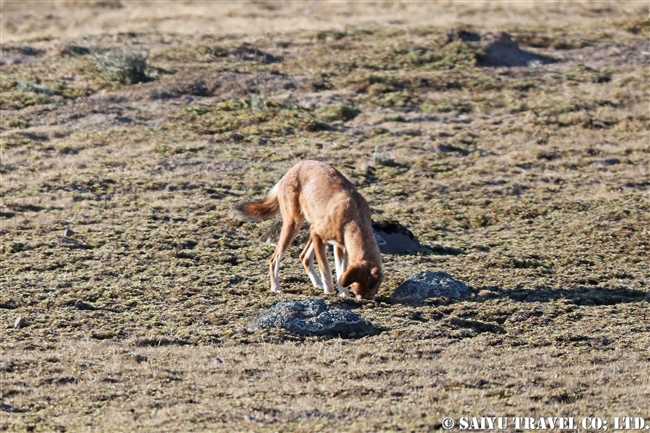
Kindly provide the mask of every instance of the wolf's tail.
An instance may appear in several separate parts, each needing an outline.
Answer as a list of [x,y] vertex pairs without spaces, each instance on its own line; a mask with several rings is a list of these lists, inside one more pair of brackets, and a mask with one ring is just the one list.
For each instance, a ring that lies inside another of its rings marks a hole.
[[236,207],[237,210],[256,219],[260,220],[267,219],[275,215],[279,212],[279,204],[277,196],[278,187],[277,183],[269,192],[265,200],[261,202],[249,202],[238,204]]

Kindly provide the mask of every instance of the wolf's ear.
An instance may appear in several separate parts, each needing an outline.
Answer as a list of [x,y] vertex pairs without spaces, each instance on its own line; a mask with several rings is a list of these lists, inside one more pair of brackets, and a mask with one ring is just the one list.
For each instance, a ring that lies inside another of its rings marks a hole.
[[344,287],[348,287],[353,283],[357,281],[358,281],[358,275],[360,268],[358,267],[349,267],[345,273],[344,274],[341,280],[341,286]]
[[374,278],[378,279],[383,278],[383,274],[380,268],[378,267],[373,267],[370,272],[370,273]]

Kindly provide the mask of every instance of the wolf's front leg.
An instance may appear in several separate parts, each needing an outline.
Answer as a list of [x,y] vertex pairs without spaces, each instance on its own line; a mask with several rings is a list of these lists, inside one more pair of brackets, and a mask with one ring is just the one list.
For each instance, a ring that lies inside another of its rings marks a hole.
[[323,284],[321,280],[317,274],[314,267],[314,252],[313,243],[311,239],[310,239],[304,249],[300,256],[301,263],[302,263],[314,287],[323,289]]
[[280,293],[283,291],[280,289],[279,276],[279,270],[282,254],[276,251],[270,261],[271,290],[276,293]]
[[337,286],[340,297],[346,297],[350,296],[350,290],[341,286],[341,281],[344,274],[346,270],[348,265],[347,260],[348,260],[346,251],[342,248],[335,245],[333,248],[334,252],[335,264],[335,268],[337,280]]
[[313,246],[316,256],[321,274],[322,279],[324,288],[324,293],[329,294],[334,294],[335,292],[332,279],[332,275],[327,258],[326,253],[326,245],[320,237],[316,235],[312,235]]

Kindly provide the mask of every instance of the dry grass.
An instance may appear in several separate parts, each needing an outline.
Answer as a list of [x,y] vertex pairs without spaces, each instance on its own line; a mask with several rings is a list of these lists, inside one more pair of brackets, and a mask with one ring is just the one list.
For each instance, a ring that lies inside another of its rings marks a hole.
[[[80,342],[57,351],[46,351],[34,356],[10,352],[12,375],[20,374],[38,387],[28,393],[25,386],[11,384],[7,389],[12,405],[29,409],[11,427],[20,430],[34,424],[45,430],[89,431],[98,429],[131,431],[136,429],[174,431],[302,431],[335,430],[340,424],[353,431],[420,431],[439,427],[443,416],[545,413],[580,414],[593,410],[624,415],[640,415],[643,408],[637,397],[648,392],[640,380],[649,360],[638,353],[612,350],[605,351],[527,348],[485,348],[487,340],[480,337],[456,342],[454,351],[446,350],[447,339],[438,337],[437,341],[379,337],[374,346],[362,340],[354,342],[329,341],[304,343],[289,343],[233,347],[169,348],[133,348],[115,344]],[[376,349],[380,344],[386,346],[382,353]]]
[[[74,38],[111,33],[124,32],[174,34],[217,33],[262,34],[284,32],[288,29],[307,30],[344,30],[349,26],[388,26],[395,27],[432,25],[441,27],[459,24],[485,26],[487,15],[492,29],[515,24],[525,27],[541,28],[543,32],[534,39],[537,45],[548,45],[547,38],[552,37],[557,27],[571,28],[576,25],[583,27],[586,21],[596,29],[601,16],[624,20],[631,29],[637,29],[633,26],[648,11],[641,2],[615,1],[568,1],[560,3],[549,3],[541,1],[517,2],[493,1],[453,2],[401,2],[397,1],[355,2],[277,2],[264,0],[252,2],[205,2],[199,1],[167,2],[160,7],[145,3],[114,0],[77,2],[73,3],[18,0],[3,3],[2,40],[39,39],[56,36]],[[539,23],[553,23],[552,27],[546,28]]]
[[[0,257],[1,429],[12,431],[333,431],[419,431],[439,428],[443,416],[650,416],[648,412],[649,326],[650,170],[647,33],[647,6],[639,3],[359,3],[172,3],[157,7],[139,3],[101,1],[73,8],[62,3],[32,5],[28,2],[3,4],[3,61],[0,87],[1,197]],[[356,183],[372,205],[375,218],[396,219],[418,235],[424,247],[417,256],[385,256],[386,279],[377,303],[343,303],[385,331],[358,339],[299,338],[280,332],[246,332],[253,317],[279,300],[318,296],[297,260],[298,248],[291,249],[281,271],[286,295],[271,294],[266,269],[273,247],[258,242],[272,222],[248,223],[233,212],[234,203],[262,196],[295,161],[310,158],[331,162]],[[447,31],[469,26],[479,32],[507,30],[526,49],[560,60],[533,68],[481,68],[482,48],[469,43],[444,44]],[[420,308],[389,304],[389,295],[408,275],[425,270],[448,272],[471,286],[475,295],[462,303],[439,298]],[[95,63],[92,52],[130,46],[150,53],[146,82],[130,86],[111,79]],[[11,326],[19,315],[28,321],[24,328]]]

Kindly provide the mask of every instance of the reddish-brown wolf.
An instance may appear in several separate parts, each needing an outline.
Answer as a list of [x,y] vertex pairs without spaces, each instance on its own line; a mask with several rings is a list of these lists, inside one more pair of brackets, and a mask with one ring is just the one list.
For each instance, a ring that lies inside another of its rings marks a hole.
[[[313,285],[318,288],[323,288],[326,295],[335,293],[330,270],[326,255],[326,243],[333,244],[338,291],[341,296],[350,296],[349,286],[358,299],[373,300],[383,279],[381,254],[371,226],[371,212],[368,204],[352,183],[333,167],[319,161],[302,161],[289,170],[277,184],[272,188],[263,202],[246,203],[238,206],[239,211],[258,219],[266,219],[280,212],[283,220],[282,228],[276,251],[270,261],[271,289],[276,292],[281,292],[279,281],[279,267],[282,256],[298,234],[305,220],[310,224],[310,238],[301,255],[300,259]],[[317,259],[322,279],[314,271],[314,254]]]

